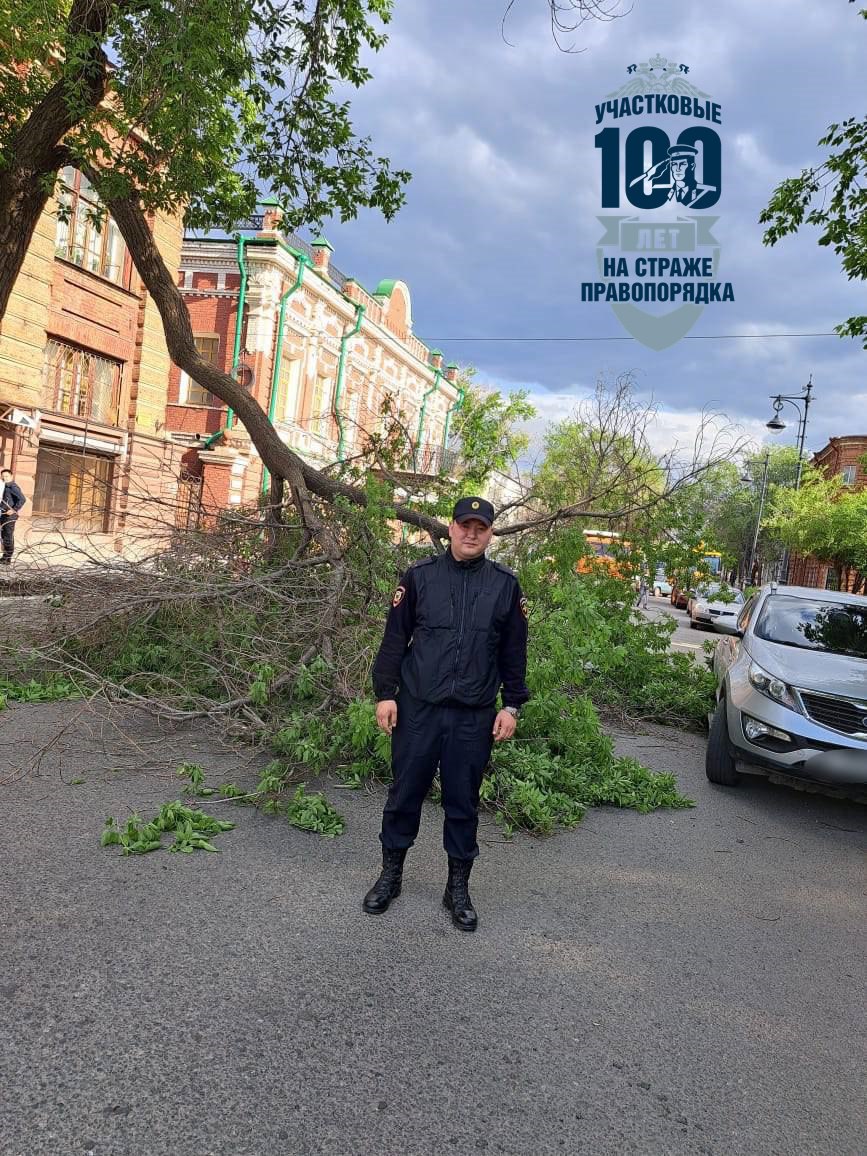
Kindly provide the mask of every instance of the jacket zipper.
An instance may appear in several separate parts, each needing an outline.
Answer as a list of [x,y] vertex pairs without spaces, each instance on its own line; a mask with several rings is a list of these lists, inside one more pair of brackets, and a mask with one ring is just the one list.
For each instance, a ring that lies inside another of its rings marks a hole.
[[462,576],[462,583],[461,604],[459,629],[455,660],[453,670],[452,695],[454,696],[456,692],[456,685],[463,639],[466,604],[467,581],[468,577],[466,571]]

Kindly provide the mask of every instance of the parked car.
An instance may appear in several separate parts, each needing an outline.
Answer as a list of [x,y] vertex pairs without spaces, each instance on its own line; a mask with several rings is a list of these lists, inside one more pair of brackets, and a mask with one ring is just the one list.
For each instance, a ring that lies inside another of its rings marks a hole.
[[711,720],[706,756],[706,775],[711,782],[731,787],[740,781],[739,767],[752,773],[774,772],[814,782],[867,789],[867,597],[847,593],[773,584],[761,588],[742,606],[734,635],[719,639],[712,660],[718,684],[718,702]]
[[689,589],[680,587],[675,583],[673,586],[670,597],[671,604],[678,609],[686,609],[692,592]]
[[654,595],[658,597],[665,596],[670,596],[672,592],[672,584],[667,580],[664,570],[657,570],[654,576],[652,586]]
[[735,629],[738,616],[744,604],[744,596],[739,589],[718,583],[709,583],[699,587],[689,600],[687,609],[690,617],[690,627],[694,629],[707,628],[723,633],[730,632]]

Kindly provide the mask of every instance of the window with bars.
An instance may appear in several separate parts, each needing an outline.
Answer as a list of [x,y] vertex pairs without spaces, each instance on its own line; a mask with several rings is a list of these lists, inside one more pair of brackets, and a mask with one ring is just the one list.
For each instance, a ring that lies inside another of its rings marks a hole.
[[118,425],[122,364],[81,348],[49,338],[44,354],[43,373],[43,403],[46,409],[111,425]]
[[129,282],[129,266],[126,247],[116,224],[106,211],[93,187],[85,176],[69,165],[61,171],[61,187],[57,197],[59,207],[55,241],[56,255],[74,263],[90,272],[126,287]]
[[[182,371],[180,381],[180,403],[185,404],[218,407],[222,407],[223,403],[208,390]],[[209,365],[218,366],[220,353],[220,337],[215,335],[194,335],[194,341],[198,353]]]
[[34,517],[44,517],[62,523],[67,529],[95,532],[108,531],[111,505],[113,463],[111,459],[99,455],[41,447],[38,451],[33,506]]

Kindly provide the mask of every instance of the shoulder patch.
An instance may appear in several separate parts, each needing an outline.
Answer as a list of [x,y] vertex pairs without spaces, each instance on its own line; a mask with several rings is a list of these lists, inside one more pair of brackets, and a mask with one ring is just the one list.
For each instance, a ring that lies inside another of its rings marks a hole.
[[406,590],[403,585],[399,585],[396,589],[393,595],[392,602],[392,607],[398,607],[405,596]]
[[519,601],[519,605],[521,612],[525,618],[525,619],[529,619],[529,604],[527,598],[524,596],[522,596]]

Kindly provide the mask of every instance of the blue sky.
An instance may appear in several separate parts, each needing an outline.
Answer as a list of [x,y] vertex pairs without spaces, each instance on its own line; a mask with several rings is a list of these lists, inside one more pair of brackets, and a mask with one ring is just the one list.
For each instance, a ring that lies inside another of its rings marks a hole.
[[[504,390],[529,389],[543,421],[565,416],[601,376],[631,371],[642,394],[654,397],[661,411],[654,440],[661,447],[689,437],[701,409],[723,411],[750,436],[764,437],[772,392],[798,393],[811,373],[816,393],[806,444],[817,450],[833,435],[867,432],[867,356],[858,342],[836,338],[770,338],[763,335],[825,332],[854,312],[864,312],[865,285],[847,281],[834,254],[819,247],[810,228],[770,249],[762,246],[758,215],[778,181],[822,157],[816,143],[830,123],[864,113],[867,24],[847,0],[722,0],[714,5],[674,0],[638,0],[623,19],[585,26],[573,39],[585,51],[561,53],[550,36],[546,0],[518,0],[500,35],[506,0],[396,0],[389,43],[372,61],[374,80],[353,98],[356,124],[395,165],[413,171],[406,206],[391,224],[369,211],[354,222],[326,224],[335,264],[371,288],[383,277],[400,277],[411,287],[415,333],[444,350],[447,359],[477,366],[478,380]],[[580,282],[594,279],[600,196],[594,105],[626,81],[626,66],[658,54],[690,65],[689,79],[721,104],[724,186],[714,232],[722,247],[719,277],[734,284],[735,303],[708,305],[688,339],[657,353],[631,340],[563,342],[457,341],[465,337],[623,338],[627,335],[606,304],[581,304]],[[707,340],[718,334],[755,335],[736,340]],[[794,442],[794,412],[791,426],[777,440]]]

